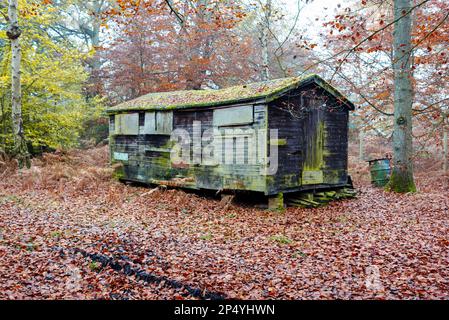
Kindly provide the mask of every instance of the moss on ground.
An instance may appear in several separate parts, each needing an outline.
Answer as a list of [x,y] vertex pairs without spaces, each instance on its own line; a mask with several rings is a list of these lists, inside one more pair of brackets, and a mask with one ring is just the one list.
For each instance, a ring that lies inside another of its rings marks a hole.
[[391,191],[401,193],[415,192],[417,191],[416,186],[413,179],[413,176],[407,175],[397,171],[393,170],[389,181],[385,188],[387,191]]

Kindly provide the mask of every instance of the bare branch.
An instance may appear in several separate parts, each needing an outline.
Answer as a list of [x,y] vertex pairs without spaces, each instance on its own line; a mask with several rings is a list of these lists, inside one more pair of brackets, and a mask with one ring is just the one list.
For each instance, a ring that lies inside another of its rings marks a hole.
[[[386,116],[392,116],[395,114],[391,113],[388,113],[382,110],[373,103],[364,95],[361,92],[357,92],[358,95],[371,107],[380,113]],[[357,86],[348,78],[340,71],[336,71],[341,78],[350,84],[353,88],[357,89]]]
[[[336,73],[341,67],[343,63],[348,57],[348,56],[364,43],[373,37],[389,27],[393,25],[403,18],[408,15],[415,9],[430,1],[431,0],[425,0],[421,2],[412,7],[398,18],[395,19],[381,28],[377,30],[367,37],[365,38],[356,45],[350,49],[340,62],[331,78],[331,82]],[[408,53],[411,52],[410,50]]]
[[176,10],[174,8],[170,0],[165,0],[165,2],[168,6],[170,9],[171,13],[175,14],[175,15],[179,22],[183,27],[184,24],[184,18],[182,14],[181,14]]
[[[362,40],[350,49],[344,49],[327,58],[323,59],[312,64],[303,70],[301,74],[303,74],[307,71],[323,62],[329,61],[346,52],[346,54],[337,67],[334,73],[331,78],[331,81],[335,75],[349,55],[353,52],[364,43],[387,28],[391,26],[398,21],[403,17],[407,15],[412,11],[417,8],[430,1],[431,0],[425,0],[410,8],[410,10],[400,17],[387,24],[383,27],[377,30]],[[408,53],[407,51],[404,55]]]
[[[2,11],[0,11],[0,13],[4,18],[6,21],[7,22],[9,22],[9,17]],[[0,10],[5,9],[7,9],[5,8],[7,7],[2,4],[0,4]]]
[[287,35],[284,40],[280,43],[278,47],[274,52],[275,56],[277,52],[277,51],[281,49],[288,40],[293,32],[293,31],[297,24],[301,10],[300,6],[301,0],[297,0],[297,2],[298,6],[296,15],[294,19],[294,22]]

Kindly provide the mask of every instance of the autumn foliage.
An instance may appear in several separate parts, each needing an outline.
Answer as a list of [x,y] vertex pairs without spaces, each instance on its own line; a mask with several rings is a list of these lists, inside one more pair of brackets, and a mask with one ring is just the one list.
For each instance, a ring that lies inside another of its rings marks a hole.
[[[7,6],[0,2],[0,299],[371,299],[449,299],[449,267],[448,173],[441,170],[444,162],[443,135],[448,130],[449,64],[449,4],[447,0],[414,1],[412,30],[413,106],[414,165],[418,193],[394,194],[371,186],[367,160],[391,155],[393,120],[393,12],[391,2],[378,0],[342,1],[334,15],[320,24],[318,34],[310,38],[308,32],[309,25],[298,26],[309,14],[306,6],[288,19],[288,10],[274,1],[202,0],[147,0],[83,1],[20,0],[22,117],[29,150],[40,154],[33,157],[31,168],[20,170],[11,153],[13,142],[11,119],[11,50],[7,34]],[[152,92],[192,89],[213,89],[261,80],[264,69],[273,78],[316,72],[345,94],[357,106],[350,119],[349,171],[358,193],[357,199],[333,202],[317,209],[288,208],[282,213],[264,210],[246,194],[224,205],[213,195],[199,194],[168,188],[122,183],[114,179],[105,138],[109,122],[103,108]]]
[[[335,56],[327,66],[321,65],[337,84],[352,94],[359,108],[353,120],[362,130],[374,135],[387,137],[391,135],[393,108],[393,72],[391,66],[393,61],[392,51],[393,31],[392,6],[384,1],[361,1],[355,9],[348,7],[340,10],[333,19],[324,24],[329,36],[324,48],[331,49]],[[418,1],[413,12],[414,22],[412,28],[412,54],[413,83],[415,93],[413,107],[413,134],[417,151],[441,145],[443,132],[447,126],[447,108],[449,55],[447,43],[449,35],[449,5],[446,1],[436,0],[434,1]]]
[[252,53],[251,39],[240,32],[236,28],[246,13],[233,1],[224,2],[220,1],[196,2],[182,5],[176,1],[179,19],[171,12],[164,1],[143,1],[136,6],[126,1],[121,1],[118,9],[113,9],[106,14],[114,19],[116,25],[113,29],[117,34],[111,44],[104,47],[100,55],[106,62],[102,70],[104,82],[113,102],[127,100],[149,92],[194,89],[209,87],[215,88],[237,83],[254,76],[254,70],[248,63],[248,56]]

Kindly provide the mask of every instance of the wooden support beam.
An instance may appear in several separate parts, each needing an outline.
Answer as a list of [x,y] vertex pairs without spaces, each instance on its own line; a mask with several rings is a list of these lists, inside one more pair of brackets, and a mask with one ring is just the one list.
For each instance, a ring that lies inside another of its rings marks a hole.
[[233,200],[235,196],[233,195],[225,194],[221,194],[221,198],[220,205],[222,208],[222,210],[227,210],[227,208],[231,205]]
[[268,199],[268,209],[271,210],[283,211],[284,209],[284,198],[283,193],[278,193],[277,195],[271,196]]

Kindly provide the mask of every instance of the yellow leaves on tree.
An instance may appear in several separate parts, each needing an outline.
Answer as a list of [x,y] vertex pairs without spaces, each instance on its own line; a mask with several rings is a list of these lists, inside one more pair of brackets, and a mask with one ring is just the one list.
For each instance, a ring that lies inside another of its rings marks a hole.
[[[42,1],[20,0],[21,14],[20,20],[23,32],[21,37],[22,53],[22,87],[23,117],[26,139],[35,147],[67,148],[75,146],[78,142],[78,137],[84,117],[92,107],[88,105],[82,95],[83,86],[88,76],[83,66],[83,60],[89,55],[81,53],[67,42],[63,40],[55,40],[52,36],[51,26],[61,18],[56,14],[51,1]],[[9,130],[0,134],[0,147],[8,150],[11,146],[10,127],[10,85],[11,81],[9,68],[11,56],[10,48],[5,33],[1,31],[0,36],[0,100],[2,104],[0,119],[1,126]]]

